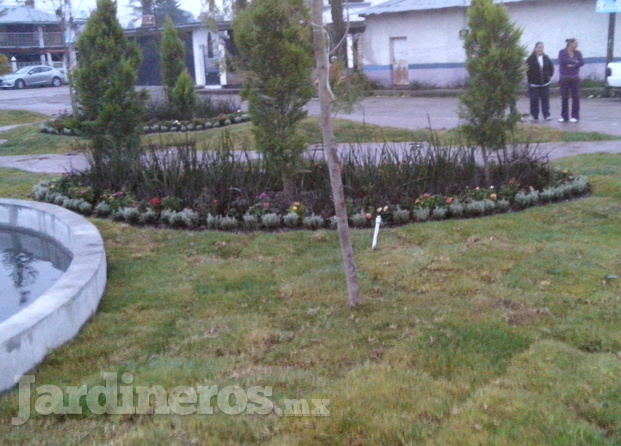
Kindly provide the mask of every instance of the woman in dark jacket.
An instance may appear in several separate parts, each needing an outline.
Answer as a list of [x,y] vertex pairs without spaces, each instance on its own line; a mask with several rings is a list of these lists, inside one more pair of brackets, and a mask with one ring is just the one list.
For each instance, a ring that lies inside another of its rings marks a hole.
[[539,117],[540,103],[543,117],[546,121],[550,121],[550,108],[549,104],[550,86],[551,78],[554,73],[554,67],[551,60],[544,52],[544,46],[542,42],[537,42],[532,53],[526,60],[527,68],[527,78],[529,90],[531,119],[537,121]]

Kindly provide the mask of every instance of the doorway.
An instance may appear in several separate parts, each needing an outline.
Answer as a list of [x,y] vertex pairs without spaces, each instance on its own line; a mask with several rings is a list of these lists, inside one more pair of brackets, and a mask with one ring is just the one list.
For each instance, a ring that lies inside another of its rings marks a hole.
[[394,37],[390,39],[391,62],[392,68],[392,81],[394,86],[409,86],[407,52],[407,37]]

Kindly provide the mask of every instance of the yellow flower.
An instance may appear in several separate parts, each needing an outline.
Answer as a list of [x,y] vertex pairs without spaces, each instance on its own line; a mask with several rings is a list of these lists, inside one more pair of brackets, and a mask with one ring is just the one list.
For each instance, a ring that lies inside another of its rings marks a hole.
[[490,197],[491,200],[496,200],[497,198],[497,194],[491,194]]

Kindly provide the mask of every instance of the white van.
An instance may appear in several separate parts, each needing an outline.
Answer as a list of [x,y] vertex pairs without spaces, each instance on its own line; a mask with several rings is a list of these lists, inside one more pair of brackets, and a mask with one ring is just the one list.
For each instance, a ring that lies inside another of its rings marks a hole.
[[607,65],[606,76],[607,74],[606,83],[606,90],[617,95],[621,95],[621,62],[612,62]]

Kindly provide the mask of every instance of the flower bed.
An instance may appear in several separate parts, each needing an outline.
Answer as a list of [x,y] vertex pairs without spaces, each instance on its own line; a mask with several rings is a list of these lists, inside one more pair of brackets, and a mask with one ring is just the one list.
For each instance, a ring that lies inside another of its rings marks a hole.
[[[318,215],[312,212],[300,201],[296,201],[283,208],[283,199],[276,193],[264,192],[255,197],[241,209],[230,208],[228,214],[217,214],[218,203],[196,209],[184,208],[180,199],[173,197],[154,197],[148,200],[138,200],[126,191],[106,191],[98,197],[90,187],[81,184],[77,176],[66,174],[59,178],[38,183],[33,189],[32,195],[34,199],[56,204],[85,215],[112,219],[130,224],[159,226],[190,229],[207,229],[229,231],[248,230],[308,229],[336,228],[334,215]],[[349,223],[356,228],[370,227],[379,214],[386,225],[395,225],[453,218],[471,218],[519,210],[538,205],[577,198],[590,193],[590,185],[585,177],[572,175],[568,170],[556,170],[555,174],[559,179],[555,185],[538,190],[531,186],[523,186],[512,180],[497,187],[466,189],[460,193],[449,196],[425,193],[411,199],[411,207],[387,203],[381,207],[371,208],[358,206],[348,201]]]
[[[153,133],[180,132],[202,131],[250,121],[250,114],[239,111],[235,113],[221,114],[215,117],[209,118],[195,118],[191,120],[147,121],[143,126],[143,130],[144,134]],[[40,132],[45,133],[70,136],[79,136],[79,132],[76,128],[71,126],[72,119],[62,118],[58,118],[48,121],[40,126]]]

